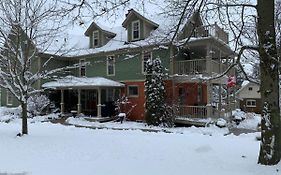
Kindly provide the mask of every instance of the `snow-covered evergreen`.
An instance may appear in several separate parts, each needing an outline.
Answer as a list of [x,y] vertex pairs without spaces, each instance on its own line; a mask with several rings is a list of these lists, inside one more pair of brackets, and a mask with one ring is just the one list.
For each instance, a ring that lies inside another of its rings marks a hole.
[[148,125],[154,125],[156,126],[161,125],[169,127],[173,127],[173,109],[165,103],[165,87],[164,80],[165,76],[160,58],[156,58],[156,59],[147,61],[146,70],[145,90],[146,98],[146,121]]

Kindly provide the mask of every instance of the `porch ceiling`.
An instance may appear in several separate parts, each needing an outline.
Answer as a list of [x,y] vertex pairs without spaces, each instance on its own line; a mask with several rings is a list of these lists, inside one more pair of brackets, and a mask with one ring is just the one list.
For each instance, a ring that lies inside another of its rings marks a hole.
[[48,82],[43,84],[42,86],[43,88],[54,89],[70,89],[68,88],[75,89],[84,89],[82,88],[89,89],[95,89],[101,87],[124,87],[125,85],[116,81],[115,81],[101,77],[89,77],[91,78],[86,77],[82,77],[66,76],[66,77],[58,79],[57,80]]

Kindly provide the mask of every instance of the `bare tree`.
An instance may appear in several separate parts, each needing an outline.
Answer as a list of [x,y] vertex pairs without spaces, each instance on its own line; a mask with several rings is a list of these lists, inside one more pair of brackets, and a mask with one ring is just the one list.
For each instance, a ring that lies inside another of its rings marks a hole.
[[22,134],[28,134],[27,117],[27,101],[30,96],[41,91],[38,87],[39,80],[49,77],[54,74],[78,66],[60,67],[51,70],[47,70],[47,64],[52,57],[53,56],[46,56],[48,61],[41,63],[42,52],[43,52],[49,49],[53,40],[64,26],[61,20],[62,13],[59,8],[57,1],[53,1],[50,4],[48,0],[4,0],[0,2],[0,48],[1,52],[0,57],[0,86],[12,94],[20,103],[22,110]]
[[[236,61],[225,73],[233,67],[239,67],[242,71],[247,79],[252,80],[247,75],[242,66],[240,60],[248,50],[249,51],[257,54],[256,60],[259,58],[261,95],[263,108],[262,119],[261,145],[258,163],[266,165],[273,165],[279,163],[281,156],[281,126],[279,100],[279,61],[277,53],[277,43],[275,25],[276,19],[275,15],[280,16],[280,12],[275,14],[275,9],[275,5],[280,7],[280,1],[276,5],[274,0],[258,0],[254,3],[249,0],[243,0],[237,1],[231,0],[227,1],[219,0],[183,0],[177,1],[173,0],[169,0],[169,9],[177,9],[173,15],[178,15],[183,20],[187,15],[187,9],[192,8],[199,10],[207,22],[212,20],[221,24],[227,28],[232,36],[232,46],[238,54]],[[280,26],[279,27],[276,32],[280,31]],[[221,75],[213,78],[221,77]],[[280,40],[277,41],[280,45]],[[280,25],[280,22],[276,24]]]
[[[254,2],[251,0],[230,0],[226,1],[222,0],[166,0],[167,6],[163,8],[166,15],[178,16],[178,23],[173,30],[174,34],[172,41],[178,38],[180,31],[180,27],[186,18],[190,17],[190,13],[198,10],[207,22],[212,20],[221,24],[229,31],[232,37],[231,44],[237,54],[236,62],[229,67],[225,72],[225,73],[234,67],[239,67],[247,79],[254,81],[249,79],[240,61],[242,57],[244,57],[246,52],[256,53],[259,60],[261,93],[263,109],[262,118],[262,129],[260,153],[258,163],[266,165],[273,165],[279,163],[281,156],[281,126],[279,100],[279,61],[277,53],[278,42],[280,45],[280,38],[277,43],[275,26],[279,25],[276,32],[280,32],[280,22],[276,24],[275,15],[280,16],[280,12],[275,14],[275,9],[276,1],[272,0],[258,0]],[[87,7],[94,12],[98,12],[92,8],[91,4],[97,1],[83,0],[80,4],[72,5],[73,9],[78,9],[78,15],[76,16],[82,17],[80,8]],[[129,3],[129,1],[124,0],[119,2]],[[217,78],[224,75],[220,75],[212,78]],[[111,8],[105,8],[104,11],[106,11]],[[277,39],[281,35],[277,33]],[[119,7],[114,5],[110,7]],[[280,6],[280,3],[276,4]]]

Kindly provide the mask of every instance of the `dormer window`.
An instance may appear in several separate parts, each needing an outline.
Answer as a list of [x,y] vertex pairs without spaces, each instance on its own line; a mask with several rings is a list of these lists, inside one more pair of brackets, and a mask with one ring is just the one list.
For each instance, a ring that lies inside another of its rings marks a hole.
[[132,24],[132,40],[136,40],[140,39],[140,22],[138,19],[137,21],[133,21]]
[[99,44],[99,31],[94,31],[93,34],[93,47],[97,47]]

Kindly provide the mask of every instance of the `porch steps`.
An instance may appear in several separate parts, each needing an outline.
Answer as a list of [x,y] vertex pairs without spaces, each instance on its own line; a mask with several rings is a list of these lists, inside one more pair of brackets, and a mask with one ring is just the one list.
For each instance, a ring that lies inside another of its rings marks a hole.
[[120,118],[117,116],[113,116],[111,117],[99,117],[101,118],[93,117],[84,117],[84,119],[90,122],[98,122],[102,123],[112,121],[117,120]]
[[177,117],[175,120],[175,125],[193,126],[200,127],[204,127],[211,123],[212,121],[207,119],[195,118],[183,118]]

